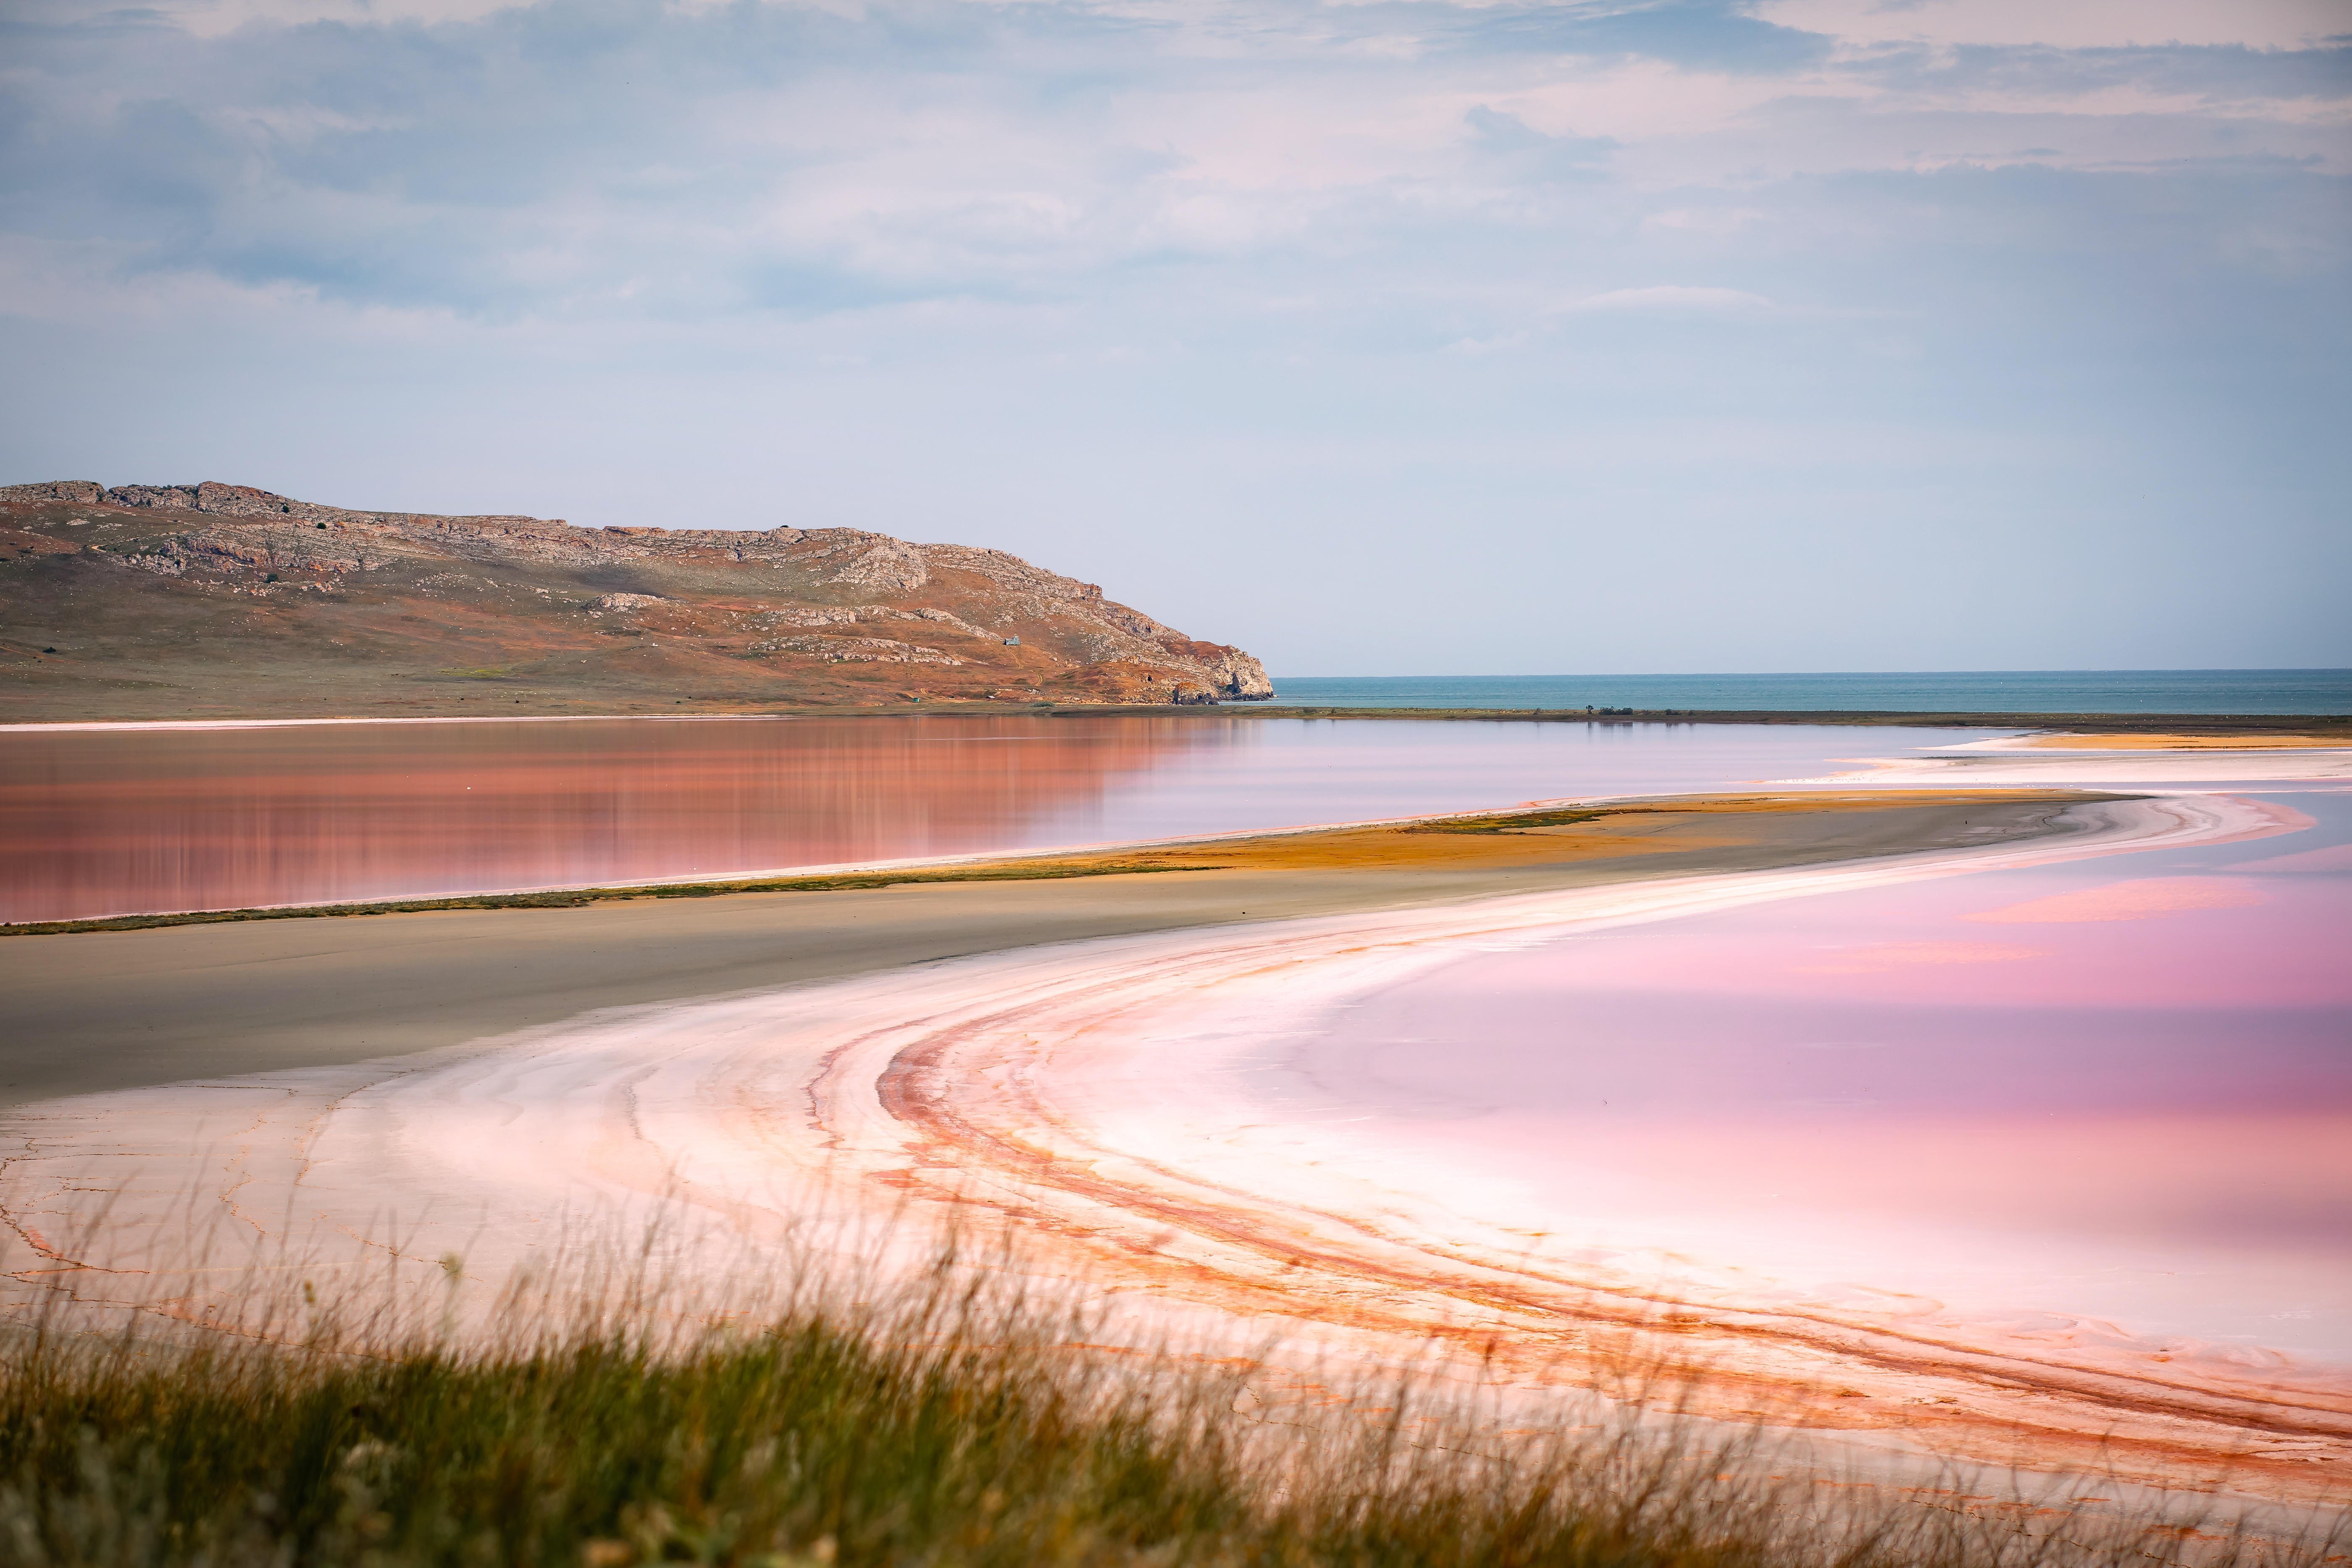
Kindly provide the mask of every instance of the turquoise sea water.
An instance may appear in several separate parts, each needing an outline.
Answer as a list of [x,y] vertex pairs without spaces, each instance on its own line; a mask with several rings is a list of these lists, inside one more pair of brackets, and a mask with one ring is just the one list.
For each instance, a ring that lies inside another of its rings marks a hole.
[[2218,670],[2174,670],[1588,675],[1467,677],[1276,677],[1276,705],[1522,709],[1581,709],[1586,707],[1769,711],[1877,710],[2024,713],[2352,714],[2352,669]]

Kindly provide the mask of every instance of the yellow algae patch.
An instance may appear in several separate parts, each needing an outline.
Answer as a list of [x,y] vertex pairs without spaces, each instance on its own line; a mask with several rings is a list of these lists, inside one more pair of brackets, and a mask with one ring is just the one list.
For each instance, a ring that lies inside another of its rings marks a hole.
[[[1798,819],[1854,818],[1907,812],[1945,814],[1957,805],[2052,805],[2097,796],[2045,791],[1988,790],[1823,793],[1709,797],[1664,803],[1564,807],[1260,836],[1120,852],[1119,858],[1167,868],[1192,867],[1252,870],[1499,868],[1559,864],[1567,860],[1748,847],[1781,842]],[[1080,865],[1085,858],[1057,858],[1056,864]]]
[[2032,748],[2136,751],[2153,750],[2211,751],[2230,750],[2345,749],[2347,741],[2342,737],[2271,734],[2221,735],[2194,735],[2153,733],[2089,734],[2067,733],[2036,736],[2024,743]]
[[2061,893],[1993,910],[1963,915],[1961,919],[1986,923],[2074,923],[2137,920],[2206,910],[2247,907],[2269,901],[2267,893],[2242,879],[2208,877],[2188,877],[2139,880]]

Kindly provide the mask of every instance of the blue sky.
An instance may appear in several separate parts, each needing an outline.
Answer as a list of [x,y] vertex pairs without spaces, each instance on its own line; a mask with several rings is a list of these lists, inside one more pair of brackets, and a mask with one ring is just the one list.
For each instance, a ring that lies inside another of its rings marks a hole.
[[1294,674],[2351,665],[2352,0],[1776,0],[1573,4],[1108,0],[1099,4],[166,0],[143,7],[16,0],[0,24],[0,467],[9,479],[226,479],[346,504],[688,526],[848,525],[1013,549]]

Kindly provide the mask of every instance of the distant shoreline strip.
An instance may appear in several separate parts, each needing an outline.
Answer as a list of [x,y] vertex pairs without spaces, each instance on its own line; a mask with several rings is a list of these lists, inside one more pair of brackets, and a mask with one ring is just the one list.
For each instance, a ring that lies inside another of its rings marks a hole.
[[1864,728],[1993,729],[2065,732],[2300,735],[2352,741],[2352,714],[2273,714],[2043,712],[1965,712],[1942,710],[1587,709],[1581,708],[1414,708],[1288,704],[1278,700],[1198,704],[926,703],[909,706],[633,713],[479,714],[30,721],[0,722],[0,733],[184,731],[374,725],[568,723],[625,721],[667,722],[959,718],[1173,718],[1193,722],[1211,716],[1258,720],[1352,720],[1496,722],[1811,725]]

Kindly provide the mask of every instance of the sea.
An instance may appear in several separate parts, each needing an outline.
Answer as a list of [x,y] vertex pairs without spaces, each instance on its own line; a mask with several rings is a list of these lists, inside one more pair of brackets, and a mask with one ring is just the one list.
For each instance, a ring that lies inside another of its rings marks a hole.
[[1863,710],[1993,713],[2163,713],[2257,716],[2352,714],[2352,668],[2307,669],[2047,670],[1381,677],[1276,677],[1275,705],[1378,708],[1570,709],[1621,707],[1645,710],[1798,711]]

